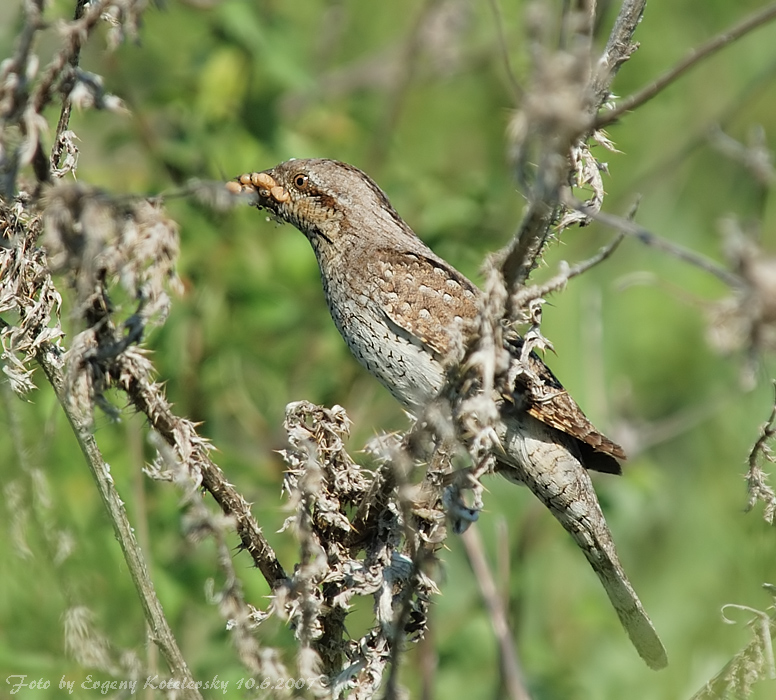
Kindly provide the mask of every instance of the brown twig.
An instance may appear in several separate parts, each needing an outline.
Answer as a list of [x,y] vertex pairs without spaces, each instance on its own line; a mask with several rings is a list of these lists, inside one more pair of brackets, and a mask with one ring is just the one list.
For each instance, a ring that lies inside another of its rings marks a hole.
[[[117,375],[133,406],[147,417],[150,424],[169,445],[175,447],[188,438],[190,450],[189,461],[201,474],[203,487],[211,494],[225,515],[233,517],[244,549],[247,550],[273,590],[284,582],[287,577],[272,548],[252,514],[249,505],[242,496],[225,478],[222,471],[209,458],[204,441],[190,441],[193,425],[174,415],[159,386],[140,377],[130,368],[119,366]],[[120,356],[117,361],[121,363],[124,356]]]
[[77,59],[83,44],[91,31],[114,0],[101,0],[89,6],[80,19],[76,20],[67,26],[67,41],[65,45],[48,64],[42,73],[42,77],[32,96],[32,107],[38,115],[52,99],[55,84],[60,77],[65,66]]
[[643,16],[647,0],[626,0],[623,4],[613,26],[603,54],[599,60],[598,69],[593,77],[592,84],[595,104],[599,107],[608,99],[612,82],[620,68],[630,57],[639,46],[631,40]]
[[638,92],[622,101],[618,106],[597,116],[594,125],[596,129],[606,127],[619,119],[623,114],[640,106],[654,97],[693,67],[743,36],[757,28],[776,18],[776,2],[757,11],[730,29],[726,30],[709,40],[697,49],[691,50],[689,54],[676,65]]
[[[41,18],[44,0],[36,0],[23,4],[24,23],[20,32],[17,46],[14,55],[5,67],[4,75],[15,74],[20,77],[25,74],[26,66],[34,41],[35,35],[44,26]],[[4,116],[5,120],[17,118],[20,106],[26,101],[28,82],[20,79],[17,82],[13,92],[13,99],[7,108]]]
[[[24,115],[24,109],[29,100],[29,81],[25,79],[26,71],[36,34],[42,29],[43,0],[34,0],[24,3],[24,23],[20,31],[17,47],[13,57],[6,64],[0,75],[7,84],[11,82],[16,83],[11,90],[10,99],[4,98],[5,106],[0,123],[0,170],[3,174],[0,183],[0,194],[7,198],[14,193],[19,164],[19,151],[15,148],[9,149],[5,143],[4,124],[17,123],[24,134],[28,127]],[[33,159],[38,169],[40,161],[40,157]],[[12,74],[16,75],[16,81],[9,80]]]
[[[35,115],[39,115],[52,99],[58,82],[63,78],[67,66],[74,68],[78,62],[81,48],[96,24],[113,0],[100,0],[81,13],[81,18],[74,21],[67,27],[67,39],[65,45],[48,64],[29,101],[29,107]],[[51,179],[52,158],[46,158],[39,136],[34,135],[35,143],[32,159],[33,170],[39,183],[49,183]],[[60,120],[61,132],[58,126],[53,152],[60,148],[60,138],[69,120],[69,109],[68,98],[65,96],[65,104],[68,108],[63,110]],[[67,111],[67,121],[62,121]],[[78,0],[77,12],[82,0]]]

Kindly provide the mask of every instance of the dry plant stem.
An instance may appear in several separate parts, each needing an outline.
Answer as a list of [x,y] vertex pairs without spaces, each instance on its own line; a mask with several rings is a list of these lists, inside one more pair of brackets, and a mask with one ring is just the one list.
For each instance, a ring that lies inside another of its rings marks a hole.
[[[402,643],[404,636],[404,631],[410,612],[410,607],[413,591],[412,587],[408,585],[402,593],[402,597],[398,612],[394,615],[392,632],[390,639],[389,672],[386,684],[385,700],[396,700],[402,696],[398,682],[398,676],[400,656],[403,650]],[[401,498],[399,504],[403,515],[406,544],[410,548],[412,563],[412,571],[409,577],[410,581],[417,576],[425,553],[422,544],[412,526],[413,519],[411,505],[407,498]],[[392,464],[393,479],[400,485],[406,484],[406,469],[402,468],[403,465]]]
[[[96,24],[113,0],[100,0],[89,7],[87,11],[83,12],[83,0],[78,0],[76,11],[76,18],[80,12],[83,16],[71,23],[68,28],[68,38],[65,46],[52,60],[46,68],[29,102],[34,113],[39,115],[46,106],[53,98],[57,82],[61,79],[67,65],[73,67],[77,66],[81,48]],[[49,182],[51,178],[51,161],[45,157],[40,140],[38,140],[32,160],[34,172],[39,182]],[[69,101],[66,96],[57,131],[54,149],[58,149],[60,135],[64,132],[69,121]]]
[[[571,44],[569,40],[575,33],[580,37],[584,37],[585,44],[589,50],[592,45],[593,32],[595,24],[596,0],[564,0],[561,12],[559,47],[569,49]],[[573,27],[582,23],[581,27],[575,31]]]
[[[53,148],[50,160],[50,164],[54,168],[58,167],[62,154],[62,150],[61,135],[68,129],[72,107],[69,95],[64,95],[63,99],[61,111],[53,141]],[[81,20],[89,0],[77,0],[74,16],[74,21]],[[70,57],[68,62],[72,68],[76,68],[79,64],[80,58],[81,45],[78,45]]]
[[122,550],[152,633],[152,637],[165,659],[174,678],[184,683],[188,687],[181,692],[184,698],[201,699],[192,676],[176,642],[157,597],[142,554],[128,520],[124,506],[89,427],[72,407],[66,392],[60,352],[50,344],[45,344],[37,353],[36,358],[53,388],[71,426],[92,473],[106,509],[110,516],[114,531]]
[[[400,656],[403,650],[402,643],[404,636],[404,629],[410,610],[410,602],[412,594],[412,588],[408,585],[403,592],[401,603],[398,612],[394,617],[393,624],[393,633],[390,638],[389,670],[384,697],[384,700],[398,700],[404,696],[399,684],[398,680],[400,661]],[[414,557],[411,577],[415,576],[418,571],[417,563]]]
[[773,642],[776,637],[776,620],[773,615],[758,611],[759,624],[750,623],[755,631],[754,639],[739,652],[723,667],[721,671],[708,681],[690,700],[726,700],[730,698],[745,698],[751,695],[754,683],[768,679],[774,680]]
[[73,61],[77,61],[82,46],[91,31],[114,0],[99,0],[97,3],[91,4],[81,18],[71,23],[67,28],[68,36],[68,41],[66,45],[52,60],[47,66],[39,83],[33,95],[33,107],[36,113],[40,113],[53,97],[55,83],[60,77],[65,66]]
[[622,64],[626,62],[637,46],[632,42],[632,38],[642,18],[646,4],[646,0],[625,0],[615,22],[602,57],[599,62],[598,70],[592,84],[596,104],[600,106],[608,99],[612,82]]
[[580,275],[611,256],[626,235],[621,231],[610,243],[605,246],[594,256],[587,260],[568,268],[552,278],[542,285],[537,285],[521,288],[513,297],[512,302],[513,308],[524,308],[530,302],[562,289],[570,279]]
[[583,203],[572,198],[567,198],[564,203],[571,208],[577,209],[596,221],[637,239],[646,245],[668,253],[678,259],[700,268],[713,275],[732,288],[737,289],[743,286],[742,280],[738,276],[705,257],[699,254],[675,244],[624,218],[598,211],[593,211]]
[[760,434],[751,451],[748,459],[749,469],[746,475],[747,484],[749,495],[749,501],[747,505],[747,511],[751,510],[758,501],[763,501],[765,507],[763,517],[769,524],[773,524],[776,507],[776,495],[768,483],[768,476],[759,465],[759,459],[763,459],[774,462],[774,457],[767,443],[776,436],[776,402],[775,400],[769,418],[761,429]]
[[[20,79],[13,92],[12,100],[5,112],[5,116],[0,119],[0,147],[3,151],[0,155],[0,168],[4,173],[0,186],[0,193],[5,197],[10,197],[14,191],[19,163],[18,154],[11,155],[6,146],[4,137],[5,125],[13,123],[19,123],[22,129],[26,129],[22,115],[24,108],[28,101],[28,92],[26,82]],[[6,69],[6,74],[15,73],[23,76],[36,34],[42,27],[43,0],[31,0],[24,4],[24,23],[19,35],[17,49]],[[37,171],[41,160],[39,157],[34,159]]]
[[[567,154],[572,142],[557,149],[555,158],[562,158],[567,163],[561,168],[555,168],[555,173],[550,172],[550,168],[544,168],[541,185],[532,194],[527,211],[501,265],[501,271],[510,294],[508,314],[511,318],[518,309],[511,302],[512,294],[525,283],[549,237],[552,224],[556,217],[560,203],[560,189],[570,176]],[[592,101],[588,108],[592,117],[608,97],[611,84],[619,68],[629,57],[635,48],[632,42],[632,38],[644,10],[645,0],[625,1],[610,35],[604,54],[599,60],[598,69],[591,75],[589,87],[592,93]]]
[[530,696],[525,686],[516,650],[513,643],[512,634],[508,624],[503,602],[498,592],[491,570],[485,557],[483,544],[477,527],[474,523],[461,537],[473,571],[478,582],[482,596],[489,614],[499,648],[502,679],[511,700],[530,700]]
[[[23,72],[34,42],[35,35],[42,27],[42,21],[41,17],[44,0],[35,0],[24,4],[25,21],[19,36],[17,49],[8,68],[9,72],[19,73]],[[13,106],[8,110],[8,114],[15,115],[25,95],[20,83],[14,94],[15,100]]]
[[517,233],[501,268],[502,274],[509,290],[516,290],[522,287],[532,271],[548,237],[551,223],[555,215],[555,206],[542,201],[531,204],[521,223]]
[[359,507],[352,521],[353,529],[347,543],[348,547],[356,551],[362,546],[367,537],[367,533],[373,532],[379,525],[380,515],[389,502],[392,492],[396,488],[397,482],[395,470],[391,464],[387,464],[377,471],[367,496]]
[[[776,421],[776,401],[775,401],[768,419],[761,429],[761,432],[750,453],[748,462],[751,468],[755,464],[760,454],[766,452],[766,442],[776,436],[776,426],[773,425]],[[773,385],[776,386],[776,381]]]
[[[287,577],[274,552],[250,511],[250,506],[242,496],[225,478],[222,471],[210,460],[205,449],[199,445],[195,445],[189,459],[195,463],[201,474],[203,487],[211,494],[225,515],[233,517],[244,549],[247,550],[272,589],[282,584]],[[159,387],[131,374],[122,386],[134,407],[148,418],[150,424],[169,445],[175,447],[180,419],[173,414]]]
[[691,68],[733,42],[755,29],[776,18],[776,2],[750,15],[738,24],[714,37],[697,49],[692,50],[682,61],[637,93],[622,101],[618,106],[599,115],[595,121],[595,128],[599,129],[611,124],[619,119],[623,114],[636,108],[650,100],[675,81]]

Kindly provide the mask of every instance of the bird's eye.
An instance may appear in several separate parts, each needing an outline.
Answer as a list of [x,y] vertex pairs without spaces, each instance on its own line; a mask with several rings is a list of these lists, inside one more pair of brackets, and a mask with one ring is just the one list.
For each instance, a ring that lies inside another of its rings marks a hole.
[[293,182],[296,188],[300,190],[304,190],[308,183],[308,176],[302,173],[299,173],[293,177]]

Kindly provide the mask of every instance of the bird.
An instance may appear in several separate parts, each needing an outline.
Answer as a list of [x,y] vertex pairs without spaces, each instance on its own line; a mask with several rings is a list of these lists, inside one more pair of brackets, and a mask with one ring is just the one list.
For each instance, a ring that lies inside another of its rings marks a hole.
[[[318,263],[324,294],[332,319],[353,355],[410,413],[416,415],[444,389],[445,359],[464,326],[477,317],[482,291],[445,260],[435,254],[405,222],[373,179],[353,165],[331,159],[291,159],[266,170],[244,173],[225,185],[233,195],[249,195],[255,207],[300,230],[310,242]],[[625,453],[621,447],[598,431],[536,352],[522,353],[524,341],[516,332],[503,340],[510,356],[508,393],[498,397],[500,416],[495,470],[511,481],[529,487],[578,544],[600,580],[624,628],[640,656],[653,670],[667,666],[666,650],[619,561],[611,535],[587,469],[620,475]],[[525,364],[543,391],[528,391]]]

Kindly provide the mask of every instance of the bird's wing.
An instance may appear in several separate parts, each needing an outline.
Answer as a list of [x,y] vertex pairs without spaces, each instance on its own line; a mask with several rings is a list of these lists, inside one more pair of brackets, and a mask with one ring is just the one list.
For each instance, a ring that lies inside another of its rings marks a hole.
[[[450,351],[456,322],[464,323],[476,317],[479,291],[467,278],[445,262],[430,254],[382,249],[371,258],[368,267],[375,294],[388,322],[409,340],[433,352],[438,360]],[[623,449],[596,429],[570,395],[540,358],[533,352],[528,355],[528,369],[532,377],[520,372],[518,362],[512,362],[510,384],[514,389],[505,399],[544,423],[577,439],[586,465],[595,470],[620,474],[619,464],[614,460],[626,458]],[[520,357],[523,341],[519,336],[507,339],[507,347],[516,359]]]
[[[513,394],[507,398],[519,408],[548,425],[570,435],[591,448],[593,452],[619,459],[625,459],[626,455],[621,447],[601,433],[595,428],[575,401],[552,372],[536,353],[530,352],[527,361],[529,373],[516,371],[512,382]],[[595,464],[587,463],[588,467],[603,471],[619,473],[619,465],[610,463],[604,459]],[[520,357],[523,344],[523,338],[516,337],[508,339],[507,343],[513,355]],[[588,451],[585,456],[595,457]]]
[[450,350],[456,323],[462,324],[476,316],[478,290],[467,278],[442,260],[422,252],[409,252],[386,249],[373,256],[367,264],[375,296],[388,321],[411,341],[421,345],[433,353],[440,360]]

